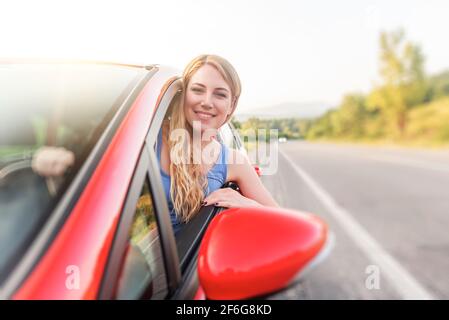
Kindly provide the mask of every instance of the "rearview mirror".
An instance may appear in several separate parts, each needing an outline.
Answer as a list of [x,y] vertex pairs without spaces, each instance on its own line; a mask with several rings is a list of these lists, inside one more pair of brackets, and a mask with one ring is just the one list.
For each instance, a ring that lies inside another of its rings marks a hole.
[[302,271],[308,268],[317,257],[323,252],[329,242],[327,225],[319,218],[313,215],[286,209],[266,207],[260,208],[234,208],[223,211],[213,219],[206,232],[200,247],[198,259],[198,272],[200,283],[208,299],[241,299],[257,297],[278,291],[286,287],[294,281]]

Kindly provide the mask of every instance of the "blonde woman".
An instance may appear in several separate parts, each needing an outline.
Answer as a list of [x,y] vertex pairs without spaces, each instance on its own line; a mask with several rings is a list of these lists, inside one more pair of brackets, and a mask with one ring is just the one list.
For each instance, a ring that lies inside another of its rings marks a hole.
[[[173,106],[170,119],[165,121],[159,134],[156,148],[163,183],[169,206],[172,224],[176,232],[198,212],[202,205],[213,205],[227,208],[236,207],[279,206],[263,185],[247,157],[236,150],[230,149],[215,139],[219,128],[229,121],[236,108],[241,91],[241,83],[235,70],[227,60],[215,55],[202,55],[190,61],[183,73],[183,91]],[[230,188],[220,189],[222,185],[230,180],[239,184],[240,193]]]

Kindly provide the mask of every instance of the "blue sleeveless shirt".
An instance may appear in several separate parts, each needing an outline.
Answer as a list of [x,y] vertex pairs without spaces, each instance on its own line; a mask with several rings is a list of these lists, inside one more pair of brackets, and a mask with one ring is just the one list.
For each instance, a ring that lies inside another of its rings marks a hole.
[[[208,171],[207,176],[208,184],[207,188],[204,192],[205,196],[218,189],[226,182],[227,174],[227,156],[228,150],[226,146],[221,142],[220,143],[221,147],[219,156],[216,162],[212,168]],[[170,190],[171,180],[170,175],[163,171],[161,164],[161,157],[162,135],[162,128],[159,132],[158,136],[156,149],[157,153],[157,158],[159,163],[161,176],[165,194],[168,204],[168,208],[170,213],[170,217],[171,221],[175,234],[182,228],[183,223],[178,217],[175,211],[174,206],[172,200],[170,196]]]

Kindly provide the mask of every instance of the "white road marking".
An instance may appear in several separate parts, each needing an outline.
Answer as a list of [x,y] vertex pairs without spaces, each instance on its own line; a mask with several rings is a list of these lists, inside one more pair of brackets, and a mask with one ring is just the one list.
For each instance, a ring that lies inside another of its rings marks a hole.
[[425,169],[443,172],[449,172],[449,166],[445,166],[439,163],[434,163],[416,160],[406,159],[396,157],[392,156],[384,155],[382,156],[364,156],[364,158],[377,161],[403,165],[416,168]]
[[327,192],[316,182],[300,167],[291,160],[285,153],[280,150],[282,155],[296,172],[311,189],[340,225],[353,240],[358,247],[365,253],[367,257],[381,269],[382,275],[385,275],[402,299],[430,300],[435,298],[395,259],[387,252],[381,246],[352,216],[348,211],[338,205],[328,192]]

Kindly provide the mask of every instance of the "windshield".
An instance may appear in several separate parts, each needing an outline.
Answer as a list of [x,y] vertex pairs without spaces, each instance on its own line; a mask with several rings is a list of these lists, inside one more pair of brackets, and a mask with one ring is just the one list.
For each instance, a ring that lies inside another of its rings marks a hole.
[[[114,65],[86,64],[0,64],[0,283],[4,280],[7,274],[24,252],[43,225],[56,205],[58,200],[72,180],[103,131],[114,115],[128,93],[142,75],[142,69]],[[47,150],[58,150],[70,155],[71,162],[56,176],[34,166],[39,153],[48,159]]]

